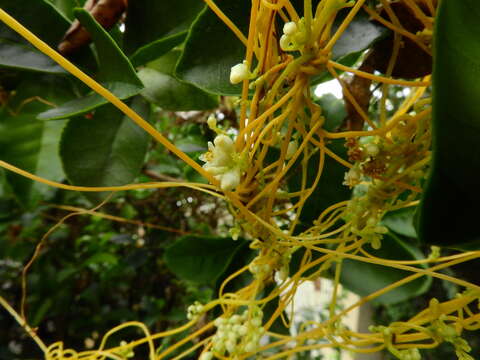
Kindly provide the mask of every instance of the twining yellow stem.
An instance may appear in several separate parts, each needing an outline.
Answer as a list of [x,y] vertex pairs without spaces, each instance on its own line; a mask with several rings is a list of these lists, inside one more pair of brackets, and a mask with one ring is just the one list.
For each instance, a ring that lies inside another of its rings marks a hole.
[[36,334],[34,330],[30,327],[28,325],[22,318],[9,304],[1,295],[0,298],[0,304],[17,322],[32,338],[37,344],[44,353],[48,352],[47,351],[47,347],[43,342]]
[[375,12],[375,11],[371,9],[367,6],[364,6],[364,10],[375,20],[379,22],[386,27],[397,33],[410,39],[411,40],[426,53],[432,55],[432,50],[428,48],[425,44],[421,42],[417,36],[411,33],[403,28],[397,26],[391,22],[386,20]]
[[414,87],[426,87],[431,85],[430,81],[413,81],[394,79],[388,78],[381,76],[374,75],[370,73],[355,69],[341,64],[331,60],[329,60],[328,64],[340,70],[347,72],[353,73],[361,77],[375,81],[388,84],[395,85]]
[[67,211],[82,212],[86,214],[109,220],[141,226],[149,228],[157,229],[166,231],[176,233],[183,235],[190,235],[194,234],[194,233],[160,225],[138,221],[107,214],[93,210],[85,209],[73,206],[64,205],[46,204],[51,207]]
[[330,51],[343,33],[347,28],[353,19],[365,2],[367,0],[360,0],[356,2],[356,3],[349,12],[349,13],[335,33],[324,48],[326,52]]
[[177,187],[184,187],[193,189],[204,192],[217,197],[224,198],[223,196],[211,190],[217,189],[214,187],[216,186],[198,183],[178,182],[153,182],[134,184],[119,186],[87,187],[89,186],[77,186],[65,184],[49,180],[30,173],[12,165],[0,159],[0,167],[4,168],[34,181],[48,185],[57,188],[65,190],[85,192],[96,192],[121,191],[143,189],[153,189]]
[[0,7],[0,20],[22,36],[43,53],[55,61],[66,70],[83,82],[93,90],[105,98],[116,107],[159,142],[169,150],[194,169],[200,174],[214,184],[218,184],[217,180],[192,159],[174,145],[146,121],[112,93],[90,77],[40,39],[2,9]]

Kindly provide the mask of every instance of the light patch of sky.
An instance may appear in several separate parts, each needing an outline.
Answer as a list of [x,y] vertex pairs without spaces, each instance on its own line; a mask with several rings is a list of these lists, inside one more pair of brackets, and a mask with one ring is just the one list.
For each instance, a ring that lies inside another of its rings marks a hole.
[[340,99],[343,97],[342,88],[339,82],[335,79],[320,84],[316,86],[315,90],[315,94],[318,98],[326,94],[331,94],[335,96],[336,98]]

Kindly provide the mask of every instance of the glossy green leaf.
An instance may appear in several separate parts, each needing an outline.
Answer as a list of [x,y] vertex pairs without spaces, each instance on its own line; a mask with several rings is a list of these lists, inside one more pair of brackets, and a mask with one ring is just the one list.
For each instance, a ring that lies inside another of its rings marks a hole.
[[180,238],[166,250],[165,257],[165,261],[168,268],[177,275],[183,279],[202,284],[214,284],[217,279],[224,272],[231,262],[236,253],[244,244],[244,240],[240,240],[235,241],[229,238],[202,236],[192,236],[188,235]]
[[[93,117],[89,119],[82,117],[70,120],[62,135],[60,151],[63,166],[68,179],[75,185],[94,186],[110,186],[127,184],[133,181],[138,174],[143,164],[149,141],[149,135],[113,106],[107,105],[95,111]],[[148,118],[150,106],[143,99],[136,97],[131,105],[134,111],[143,117]],[[99,199],[92,194],[90,198]]]
[[[22,169],[54,181],[61,181],[64,177],[58,153],[58,145],[61,133],[65,123],[61,121],[54,123],[44,123],[36,120],[37,113],[52,107],[38,100],[33,97],[41,93],[42,100],[53,103],[62,102],[71,95],[68,83],[62,78],[47,76],[28,77],[16,90],[16,95],[9,101],[9,106],[2,109],[0,116],[0,159],[10,163]],[[45,194],[51,188],[10,172],[6,172],[6,178],[12,190],[18,199],[25,205],[33,205],[41,194]]]
[[[371,47],[374,43],[383,38],[390,32],[390,30],[376,23],[371,22],[367,14],[361,11],[351,22],[350,24],[340,37],[333,47],[332,52],[332,59],[341,64],[348,66],[353,66],[360,58],[363,52]],[[318,84],[332,79],[330,72],[326,71],[310,79],[312,84]],[[332,34],[337,29],[348,12],[345,12],[337,18]],[[339,74],[343,72],[336,70]]]
[[29,1],[27,5],[24,1],[13,0],[0,0],[0,7],[36,35],[49,45],[55,48],[63,37],[70,25],[69,20],[65,17],[48,1],[42,0]]
[[74,16],[73,11],[75,7],[81,6],[81,5],[84,1],[80,3],[76,0],[49,0],[55,7],[62,14],[69,19],[74,19]]
[[187,33],[186,31],[181,33],[172,35],[158,40],[146,45],[135,52],[130,58],[132,64],[136,67],[143,65],[158,58],[162,56],[179,44],[186,38]]
[[[101,106],[109,103],[105,98],[95,93],[91,93],[83,97],[68,101],[55,108],[46,111],[39,114],[37,118],[40,120],[56,120],[74,117],[87,113]],[[127,98],[140,91],[138,87],[122,83],[115,84],[111,84],[104,86],[122,100]]]
[[137,66],[142,65],[158,58],[180,43],[185,39],[189,26],[204,6],[203,2],[195,0],[162,1],[154,0],[138,0],[130,3],[125,24],[124,45],[125,51],[130,57],[132,62]]
[[462,1],[441,1],[436,20],[434,56],[433,91],[433,156],[431,172],[425,188],[418,218],[418,228],[419,239],[428,244],[480,250],[480,231],[478,227],[478,205],[480,201],[480,195],[478,191],[478,175],[480,171],[480,148],[478,144],[480,137],[480,81],[480,28],[478,24],[480,13],[480,2],[472,0]]
[[[205,90],[216,94],[231,95],[238,95],[241,89],[241,85],[232,85],[229,80],[231,67],[243,61],[245,54],[245,46],[232,32],[210,9],[206,8],[194,22],[187,38],[184,51],[176,69],[176,73],[179,78],[191,83]],[[247,35],[251,2],[245,1],[226,0],[219,3],[220,8],[230,19],[234,19],[236,25],[243,33]]]
[[392,231],[400,235],[412,238],[417,238],[417,234],[414,225],[414,216],[416,209],[415,207],[407,208],[389,212],[382,218],[382,224],[388,228]]
[[325,122],[323,128],[329,131],[333,132],[337,130],[343,123],[347,115],[344,100],[336,98],[333,94],[325,94],[317,100],[315,102],[322,107],[322,114],[325,118]]
[[[353,54],[360,53],[367,49],[375,42],[387,35],[389,31],[387,28],[376,23],[371,22],[368,15],[361,11],[351,22],[350,24],[340,37],[333,47],[332,52],[332,58],[337,61],[342,61],[345,57]],[[332,35],[336,30],[336,28],[341,25],[341,21],[336,21],[336,25],[332,31]],[[343,21],[343,16],[339,18]]]
[[[385,266],[368,263],[350,259],[346,259],[342,261],[341,283],[350,290],[362,296],[366,296],[412,274],[412,272],[397,269]],[[418,260],[423,258],[421,253],[418,250],[396,236],[392,234],[386,234],[382,241],[382,246],[379,250],[375,250],[368,246],[364,249],[374,256],[380,258],[395,260]],[[407,300],[422,294],[428,290],[431,284],[431,278],[424,276],[392,290],[371,301],[377,304],[392,304]]]
[[175,111],[204,110],[212,109],[218,107],[218,101],[217,97],[207,93],[192,85],[181,81],[177,79],[173,75],[176,63],[181,53],[178,51],[172,51],[155,61],[150,63],[145,67],[139,71],[138,75],[146,87],[140,92],[145,98],[161,107],[165,110]]
[[10,68],[18,70],[34,71],[55,74],[67,74],[66,70],[65,70],[55,62],[45,55],[33,47],[27,44],[15,34],[5,28],[0,28],[0,68]]
[[[11,0],[0,0],[0,7],[55,50],[70,26],[70,22],[51,2],[44,0],[25,1]],[[94,60],[90,49],[87,47],[72,56],[70,60],[81,66],[89,68],[93,66]],[[23,44],[27,45],[26,41],[22,40]]]
[[[143,86],[128,58],[123,53],[111,37],[95,20],[88,12],[82,9],[76,9],[75,14],[84,27],[90,32],[97,51],[99,66],[99,71],[97,80],[114,94],[121,99],[125,99],[139,93]],[[72,117],[80,115],[90,111],[109,102],[101,96],[95,93],[92,93],[86,96],[69,101],[58,107],[40,114],[38,118],[42,120],[53,120]]]

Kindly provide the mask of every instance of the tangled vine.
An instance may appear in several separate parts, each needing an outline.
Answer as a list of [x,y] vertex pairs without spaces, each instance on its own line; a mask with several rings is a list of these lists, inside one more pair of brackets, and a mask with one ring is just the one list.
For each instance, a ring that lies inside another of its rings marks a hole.
[[[203,166],[196,163],[110,92],[78,69],[2,10],[0,19],[42,51],[121,110],[155,139],[210,181],[210,185],[182,182],[159,182],[95,188],[61,184],[41,178],[0,160],[1,167],[58,188],[76,191],[117,191],[154,188],[187,187],[208,193],[224,200],[236,221],[231,233],[234,238],[242,234],[257,253],[251,263],[229,276],[221,286],[217,299],[206,304],[194,303],[188,309],[189,322],[176,329],[154,334],[141,322],[126,322],[106,333],[98,349],[80,352],[64,348],[62,343],[44,344],[22,317],[1,297],[0,302],[38,344],[47,360],[82,359],[124,359],[134,356],[136,347],[148,345],[150,360],[172,358],[171,354],[185,344],[194,344],[173,358],[179,359],[198,354],[201,360],[262,358],[267,359],[289,358],[302,351],[332,347],[359,353],[374,353],[385,349],[401,360],[421,359],[420,349],[431,349],[443,342],[452,343],[459,359],[471,359],[469,345],[462,337],[462,331],[480,329],[480,315],[473,305],[480,300],[480,289],[477,285],[443,274],[442,269],[480,257],[480,251],[470,251],[442,257],[436,248],[429,257],[418,260],[391,260],[372,255],[370,250],[380,249],[388,239],[382,219],[389,211],[418,206],[431,159],[431,75],[427,73],[408,81],[393,76],[403,39],[407,38],[431,56],[437,2],[432,0],[401,0],[402,4],[410,10],[422,24],[421,31],[411,32],[394,13],[389,0],[380,0],[381,7],[372,6],[365,0],[338,0],[304,1],[303,14],[299,14],[290,0],[252,0],[248,35],[244,34],[213,0],[204,0],[210,8],[246,46],[245,58],[231,69],[230,82],[243,84],[239,106],[238,130],[234,139],[212,117],[207,124],[217,135],[202,158]],[[350,311],[420,277],[433,277],[457,284],[465,289],[452,300],[441,303],[433,298],[428,307],[407,321],[393,323],[388,326],[372,326],[369,333],[356,332],[342,324],[342,320]],[[333,47],[361,10],[394,32],[392,50],[383,75],[342,64],[331,57]],[[305,323],[298,334],[289,336],[270,331],[272,324],[279,319],[289,326],[284,310],[290,307],[299,284],[327,274],[334,279],[334,289],[330,303],[328,321]],[[345,260],[369,263],[409,272],[409,276],[372,293],[345,309],[337,310],[341,271]],[[324,109],[313,100],[311,80],[326,72],[341,84],[345,100],[351,108],[350,122],[328,131],[325,127]],[[301,228],[301,213],[314,191],[322,191],[321,180],[330,176],[326,161],[331,161],[344,167],[344,176],[337,185],[353,189],[352,198],[334,204],[319,213],[309,228]],[[361,102],[343,73],[377,84],[380,91],[379,110],[372,116]],[[108,337],[128,327],[137,327],[145,334],[142,338],[111,347],[107,347]],[[389,93],[395,85],[409,90],[409,94],[393,112],[388,109]],[[247,273],[250,282],[234,293],[225,290],[232,280]],[[184,338],[166,349],[158,346],[158,340],[189,330]],[[266,317],[263,307],[278,297],[278,307]],[[292,177],[297,177],[298,188],[292,190],[287,184]],[[339,154],[338,148],[345,150],[346,156]],[[292,260],[300,254],[298,265]]]

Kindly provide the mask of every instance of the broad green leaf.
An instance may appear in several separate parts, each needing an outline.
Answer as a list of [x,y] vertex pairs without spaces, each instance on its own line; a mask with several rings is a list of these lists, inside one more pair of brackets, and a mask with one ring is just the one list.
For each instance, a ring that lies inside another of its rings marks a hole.
[[[0,0],[0,7],[6,12],[14,18],[49,45],[55,49],[70,25],[69,20],[60,13],[50,2],[43,0],[28,1],[28,5],[24,1],[12,0]],[[1,26],[5,26],[2,22]]]
[[66,70],[65,70],[55,62],[32,46],[26,44],[24,40],[8,29],[3,27],[4,28],[0,28],[0,68],[10,68],[20,70],[33,71],[57,74],[67,74]]
[[[243,61],[245,54],[245,46],[233,33],[210,9],[206,8],[193,23],[187,38],[184,51],[176,69],[176,73],[179,78],[195,85],[205,90],[216,94],[229,95],[238,95],[241,89],[241,85],[232,85],[229,80],[231,67]],[[235,24],[243,33],[247,35],[251,2],[245,1],[226,0],[218,4],[221,9]]]
[[181,53],[178,51],[172,51],[155,61],[150,63],[145,67],[139,71],[138,75],[146,87],[140,92],[145,98],[166,110],[175,111],[202,110],[212,109],[218,107],[218,99],[214,96],[203,91],[193,85],[181,81],[177,79],[173,75],[176,63]]
[[[37,118],[40,120],[56,120],[74,117],[87,113],[101,106],[110,103],[106,99],[96,93],[91,93],[83,97],[73,99],[75,100],[70,100],[62,104],[58,107],[48,110],[39,114]],[[115,84],[111,83],[105,86],[105,87],[117,96],[118,98],[123,99],[127,98],[140,91],[138,87],[123,83],[119,83]]]
[[337,130],[343,123],[347,115],[344,101],[335,97],[334,95],[330,94],[325,94],[317,100],[315,102],[322,107],[322,114],[325,118],[325,122],[323,128],[327,130],[332,132]]
[[172,35],[165,38],[160,39],[145,46],[136,51],[130,58],[132,64],[136,67],[143,65],[160,57],[182,42],[185,38],[188,32],[183,32],[178,34]]
[[[36,120],[37,114],[52,106],[43,102],[57,103],[63,101],[71,95],[68,83],[62,78],[48,76],[27,78],[16,90],[16,94],[2,110],[0,117],[0,159],[10,163],[22,169],[54,181],[61,181],[64,177],[58,153],[58,143],[65,123],[61,121],[54,123],[44,123]],[[33,205],[40,195],[51,189],[46,186],[10,172],[6,172],[6,179],[17,198],[25,205]],[[34,98],[40,94],[42,98]]]
[[74,19],[74,15],[73,11],[75,7],[77,7],[81,6],[84,1],[79,2],[78,0],[47,0],[50,2],[54,5],[56,9],[66,17],[71,20]]
[[[90,32],[97,51],[99,66],[99,71],[97,80],[114,94],[121,99],[125,99],[137,94],[143,87],[143,85],[137,76],[133,67],[129,61],[111,37],[95,20],[88,12],[82,9],[76,9],[75,14],[83,26]],[[105,105],[108,101],[96,93],[92,93],[84,97],[75,99],[65,103],[57,108],[45,112],[39,115],[38,119],[45,120],[51,120],[67,118],[80,115],[90,111],[101,105]]]
[[[56,49],[61,40],[70,26],[70,21],[48,1],[44,0],[32,0],[27,2],[15,0],[0,0],[0,7],[19,22],[54,49]],[[90,68],[94,62],[90,49],[87,47],[72,56],[70,60],[82,66]],[[5,25],[1,22],[0,29]],[[26,40],[22,40],[26,46]]]
[[[347,66],[353,66],[360,58],[363,52],[371,47],[374,43],[383,38],[391,31],[377,23],[369,22],[369,16],[364,12],[360,12],[351,22],[335,44],[332,50],[332,60]],[[328,70],[310,79],[312,84],[317,84],[333,79]],[[340,25],[348,12],[341,12],[337,18],[332,33],[333,34]]]
[[[387,28],[376,23],[371,22],[368,15],[364,12],[360,12],[354,18],[335,44],[332,50],[332,58],[337,61],[341,61],[345,59],[345,57],[360,53],[367,49],[375,42],[387,35],[389,31]],[[343,19],[342,15],[337,22],[336,20],[336,25],[332,31],[332,35],[340,25]]]
[[417,238],[417,234],[414,225],[414,216],[416,209],[415,207],[407,208],[389,212],[382,218],[382,224],[387,227],[392,231],[400,235],[412,238]]
[[478,227],[478,205],[480,201],[480,195],[478,191],[478,176],[480,169],[480,148],[478,144],[480,137],[480,28],[478,24],[480,13],[480,2],[472,0],[462,1],[441,1],[436,20],[434,56],[433,89],[433,156],[431,172],[425,188],[420,208],[417,227],[419,237],[424,243],[452,247],[459,247],[480,250],[480,231]]
[[165,261],[168,268],[177,275],[183,279],[202,284],[214,284],[217,279],[228,267],[237,251],[244,245],[244,240],[240,240],[235,241],[230,238],[188,235],[180,238],[166,250],[165,257]]
[[[321,212],[330,206],[341,201],[350,199],[351,190],[343,184],[345,173],[348,169],[343,165],[327,155],[325,155],[323,171],[320,180],[315,189],[305,203],[300,218],[303,225],[307,227],[311,226],[312,222],[317,219]],[[311,186],[314,182],[317,172],[320,160],[319,159],[320,155],[318,153],[311,156],[307,165],[307,187]],[[301,168],[297,167],[292,173],[288,181],[289,191],[294,192],[301,190]],[[326,146],[340,157],[345,158],[347,150],[343,140],[335,140],[330,144]]]
[[138,0],[129,3],[129,7],[125,24],[124,45],[125,51],[130,57],[132,62],[137,66],[142,65],[158,58],[180,43],[185,39],[189,26],[204,6],[203,2],[195,0],[160,1],[156,0]]
[[[342,269],[340,281],[346,287],[352,291],[362,296],[366,296],[414,273],[397,269],[386,266],[379,265],[348,259],[342,261]],[[394,260],[418,260],[422,258],[421,253],[415,248],[409,245],[391,233],[384,236],[382,242],[382,246],[379,250],[375,250],[368,246],[365,248],[369,253],[378,258]],[[380,296],[371,302],[378,304],[392,304],[407,300],[422,294],[427,291],[431,284],[431,278],[423,276]]]
[[[64,169],[68,179],[75,185],[92,186],[111,186],[128,184],[133,181],[138,174],[143,164],[149,141],[149,136],[132,121],[110,104],[95,111],[91,119],[81,117],[70,120],[63,133],[60,148],[60,153]],[[148,118],[150,107],[139,96],[133,100],[132,107],[141,117]],[[101,198],[90,195],[91,200]]]

